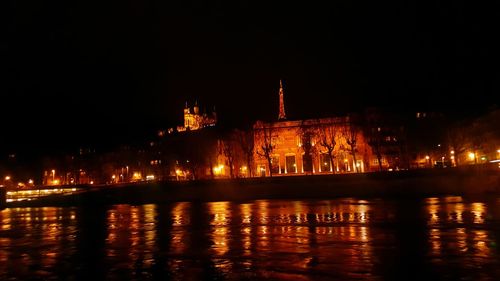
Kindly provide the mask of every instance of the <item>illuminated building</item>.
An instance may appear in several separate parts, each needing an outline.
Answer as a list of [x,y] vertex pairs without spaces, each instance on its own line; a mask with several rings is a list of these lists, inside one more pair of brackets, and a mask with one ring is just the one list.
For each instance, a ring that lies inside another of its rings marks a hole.
[[180,132],[191,130],[196,130],[201,129],[206,127],[215,126],[217,119],[215,111],[209,116],[205,112],[204,114],[200,114],[198,106],[196,102],[192,112],[187,103],[184,109],[184,126],[177,126],[177,131]]
[[258,121],[254,124],[254,158],[256,175],[260,176],[277,175],[281,175],[329,173],[340,173],[363,172],[368,170],[372,153],[371,149],[360,130],[354,124],[352,117],[340,117],[300,120],[290,121],[286,120],[282,85],[280,80],[279,96],[280,100],[278,121],[269,123]]

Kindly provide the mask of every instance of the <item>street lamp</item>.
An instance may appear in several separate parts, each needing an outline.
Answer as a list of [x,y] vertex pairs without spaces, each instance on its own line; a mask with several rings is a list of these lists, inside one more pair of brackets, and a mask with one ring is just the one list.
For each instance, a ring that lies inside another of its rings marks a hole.
[[475,153],[471,152],[468,154],[468,158],[471,160],[474,160],[475,158]]

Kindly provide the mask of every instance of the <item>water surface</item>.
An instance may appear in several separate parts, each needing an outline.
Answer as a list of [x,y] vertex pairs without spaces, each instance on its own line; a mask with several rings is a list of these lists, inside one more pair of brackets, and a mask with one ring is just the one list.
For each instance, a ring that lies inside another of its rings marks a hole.
[[467,200],[460,197],[446,197],[399,201],[382,199],[374,200],[343,199],[319,201],[294,201],[262,200],[242,203],[224,202],[131,206],[119,205],[104,207],[64,208],[13,208],[0,211],[0,280],[261,280],[266,279],[301,280],[500,280],[500,199]]

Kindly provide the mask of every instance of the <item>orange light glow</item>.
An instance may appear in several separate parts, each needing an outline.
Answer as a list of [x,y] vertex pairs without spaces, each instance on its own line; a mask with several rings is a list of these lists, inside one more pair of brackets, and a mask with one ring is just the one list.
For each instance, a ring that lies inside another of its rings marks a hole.
[[222,175],[223,173],[224,165],[221,164],[219,165],[218,166],[213,168],[214,174],[217,175]]
[[137,181],[142,179],[142,174],[139,172],[134,172],[132,178],[132,180]]
[[474,160],[475,158],[475,153],[471,152],[468,154],[468,158],[471,160]]

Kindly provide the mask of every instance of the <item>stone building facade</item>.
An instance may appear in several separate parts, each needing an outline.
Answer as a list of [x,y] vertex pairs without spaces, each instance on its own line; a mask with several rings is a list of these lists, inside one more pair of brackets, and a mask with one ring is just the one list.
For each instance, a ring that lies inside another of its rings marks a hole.
[[328,118],[273,122],[269,123],[257,122],[254,126],[254,141],[255,176],[283,175],[317,174],[326,173],[351,173],[368,171],[372,158],[372,152],[362,133],[351,127],[352,125],[348,117],[339,117],[335,118]]
[[363,134],[361,128],[357,126],[351,117],[339,117],[286,121],[282,84],[280,80],[279,96],[280,100],[278,122],[256,122],[253,127],[254,137],[255,176],[288,175],[334,173],[345,173],[364,172],[369,170],[372,159],[372,151]]

